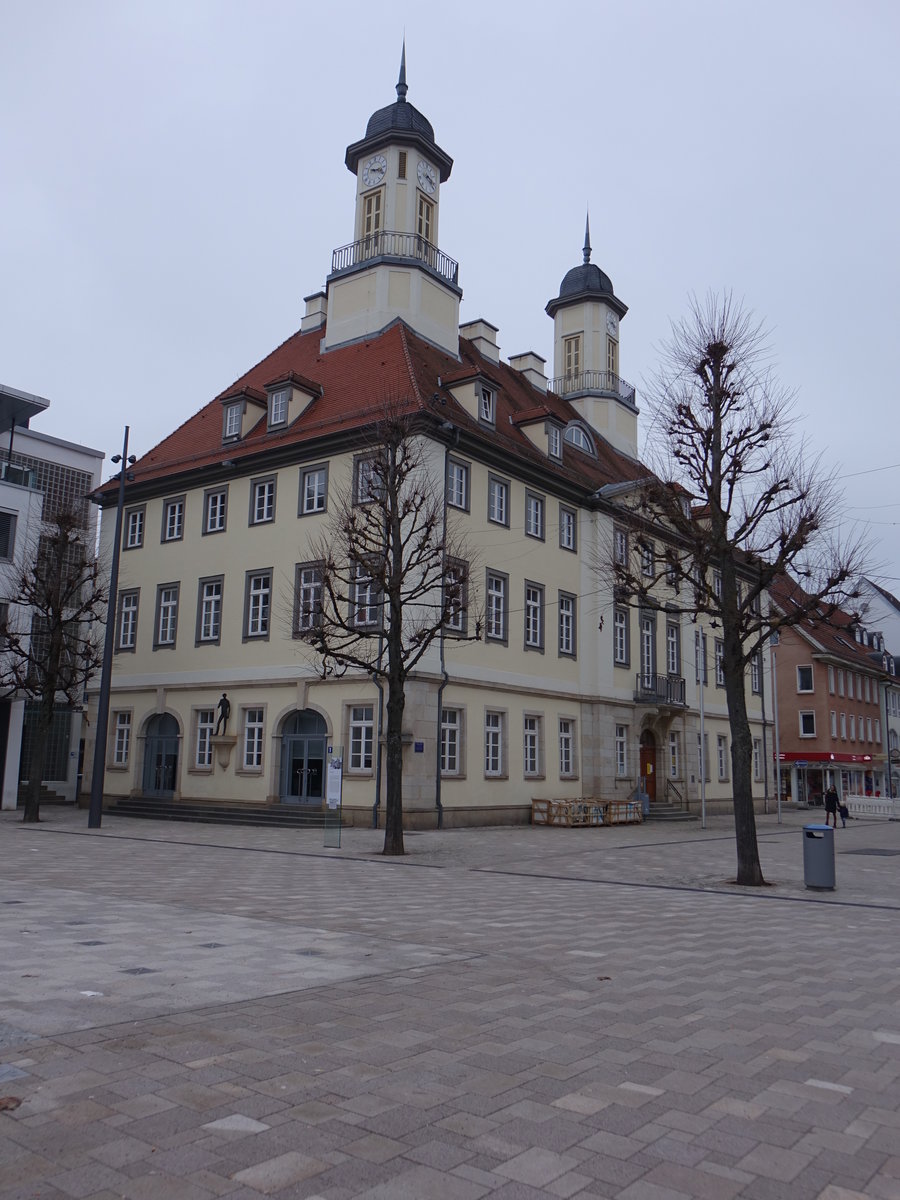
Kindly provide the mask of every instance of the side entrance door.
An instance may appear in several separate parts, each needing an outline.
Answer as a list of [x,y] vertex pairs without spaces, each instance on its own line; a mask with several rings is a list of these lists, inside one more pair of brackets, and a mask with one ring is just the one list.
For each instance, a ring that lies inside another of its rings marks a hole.
[[640,770],[642,790],[649,796],[651,802],[656,801],[656,747],[655,738],[652,732],[646,730],[641,734],[640,745]]

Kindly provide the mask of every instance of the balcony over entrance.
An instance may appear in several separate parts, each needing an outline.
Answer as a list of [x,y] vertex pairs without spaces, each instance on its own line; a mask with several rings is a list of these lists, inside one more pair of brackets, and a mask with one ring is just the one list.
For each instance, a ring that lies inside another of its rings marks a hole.
[[397,263],[415,262],[440,279],[454,287],[458,287],[458,263],[423,237],[410,233],[382,231],[335,249],[332,256],[332,277],[380,262]]
[[662,707],[683,708],[685,704],[685,681],[683,677],[642,673],[637,675],[634,696],[636,702],[656,705]]

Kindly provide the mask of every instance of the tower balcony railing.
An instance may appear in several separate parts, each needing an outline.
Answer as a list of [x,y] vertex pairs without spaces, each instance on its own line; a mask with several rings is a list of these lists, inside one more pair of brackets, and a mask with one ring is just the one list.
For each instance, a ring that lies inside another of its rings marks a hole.
[[672,707],[685,707],[685,681],[683,677],[650,673],[639,673],[636,678],[634,701]]
[[426,239],[415,234],[392,231],[380,231],[334,250],[332,257],[332,274],[339,274],[380,259],[395,261],[414,261],[423,265],[430,271],[454,286],[458,286],[458,263]]
[[636,392],[633,386],[612,371],[583,371],[556,377],[550,381],[550,390],[559,395],[590,393],[599,393],[615,396],[634,406]]

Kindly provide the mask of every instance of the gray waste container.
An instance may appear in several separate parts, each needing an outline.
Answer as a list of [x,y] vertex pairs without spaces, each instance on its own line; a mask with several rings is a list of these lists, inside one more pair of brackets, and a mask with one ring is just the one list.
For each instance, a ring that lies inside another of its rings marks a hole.
[[804,881],[807,888],[827,890],[835,890],[834,830],[831,826],[819,824],[808,824],[803,827],[803,851]]

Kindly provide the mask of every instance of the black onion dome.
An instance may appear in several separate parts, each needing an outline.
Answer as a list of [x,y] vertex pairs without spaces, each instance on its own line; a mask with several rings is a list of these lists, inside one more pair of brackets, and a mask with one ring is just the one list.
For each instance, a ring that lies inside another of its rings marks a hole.
[[346,148],[345,163],[349,170],[355,173],[361,157],[392,142],[418,147],[437,166],[442,183],[448,178],[454,161],[436,143],[432,125],[424,115],[406,100],[407,90],[404,40],[399,78],[396,86],[397,100],[392,104],[378,110],[369,118],[364,138]]
[[595,264],[590,261],[591,255],[589,217],[586,222],[583,252],[583,262],[567,272],[561,283],[558,296],[548,302],[545,311],[552,317],[560,307],[576,299],[586,300],[593,296],[602,296],[620,317],[625,315],[627,308],[615,295],[611,278]]
[[614,290],[612,282],[608,275],[594,263],[580,264],[580,265],[569,270],[563,279],[559,291],[559,299],[564,299],[576,295],[593,292],[613,296]]
[[399,131],[417,134],[432,144],[435,141],[433,127],[425,116],[411,104],[404,100],[397,100],[392,104],[376,111],[369,119],[365,136],[366,140],[391,132]]

